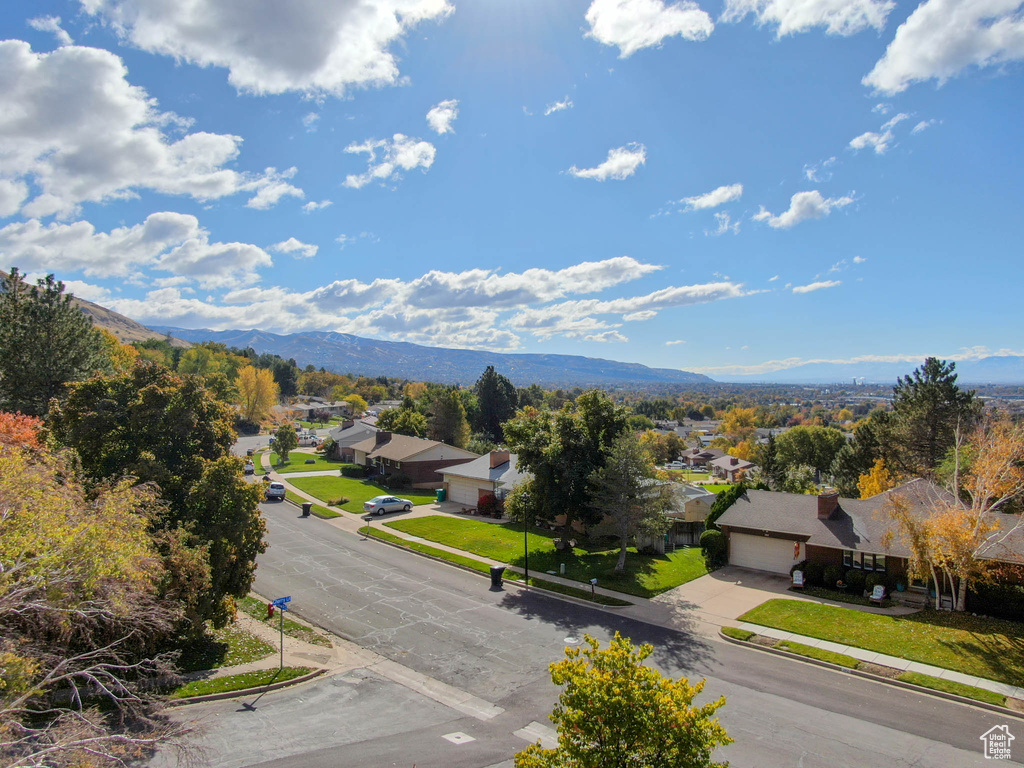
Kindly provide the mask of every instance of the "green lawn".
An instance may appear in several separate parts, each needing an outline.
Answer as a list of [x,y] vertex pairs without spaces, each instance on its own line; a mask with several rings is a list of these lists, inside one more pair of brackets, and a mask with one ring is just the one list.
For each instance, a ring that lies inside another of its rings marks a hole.
[[[308,453],[296,451],[291,451],[285,464],[280,464],[280,458],[277,453],[271,453],[270,458],[271,465],[276,472],[286,473],[332,470],[337,470],[348,464],[339,460],[326,459],[322,454]],[[304,463],[310,459],[314,459],[314,464]]]
[[958,695],[999,706],[1006,706],[1006,697],[993,691],[923,674],[910,672],[903,672],[897,679],[909,683],[952,694]]
[[924,611],[906,616],[886,616],[813,603],[780,599],[772,599],[741,616],[740,620],[866,649],[1018,686],[1024,685],[1024,624],[981,618],[962,613]]
[[319,429],[343,423],[343,417],[334,417],[328,422],[313,422],[302,420],[298,422],[304,429]]
[[[285,634],[312,644],[323,646],[328,648],[332,647],[331,641],[316,631],[289,618],[287,612],[284,613],[283,630]],[[267,611],[265,602],[254,597],[247,596],[237,602],[239,609],[253,618],[275,629],[279,629],[280,616],[276,615],[272,619],[267,619]]]
[[378,495],[392,495],[409,500],[415,505],[431,503],[436,500],[436,494],[432,491],[413,490],[393,492],[357,478],[324,476],[320,477],[297,478],[290,481],[292,485],[313,496],[324,501],[345,497],[350,501],[337,507],[352,513],[362,513],[364,502]]
[[725,483],[718,483],[716,484],[708,484],[700,486],[701,487],[709,492],[717,494],[731,487],[731,484]]
[[[397,544],[405,548],[433,556],[489,575],[490,565],[484,562],[456,554],[417,542],[410,541],[382,529],[365,526],[359,530],[367,535]],[[592,598],[590,591],[564,585],[530,576],[528,585],[589,601],[592,600],[600,604],[612,606],[622,606],[633,605],[627,601],[596,593]],[[506,571],[503,578],[512,581],[523,582],[523,575],[510,571]]]
[[834,652],[813,646],[791,641],[779,641],[774,647],[795,654],[831,663],[840,666],[852,669],[856,669],[860,661],[848,655]]
[[282,671],[276,668],[189,682],[170,692],[169,696],[176,699],[257,688],[273,683],[280,682],[300,677],[315,670],[308,667],[285,667]]
[[212,669],[246,663],[264,658],[274,652],[274,648],[259,638],[233,625],[217,630],[210,630],[202,637],[179,649],[181,654],[178,660],[178,667],[184,672],[188,672]]
[[[310,512],[317,517],[324,519],[328,519],[342,517],[341,513],[318,504],[314,503]],[[291,490],[286,490],[286,499],[295,504],[300,505],[308,501]]]
[[[614,590],[643,597],[651,597],[707,573],[700,549],[685,549],[663,556],[641,556],[632,547],[627,557],[625,571],[620,574],[613,571],[618,558],[618,549],[557,551],[554,545],[555,533],[533,529],[528,534],[530,572],[559,571],[559,564],[565,562],[565,578],[586,582],[596,576],[599,585]],[[522,526],[514,523],[497,524],[440,516],[430,516],[386,523],[389,527],[468,552],[519,567],[524,567],[523,536]]]

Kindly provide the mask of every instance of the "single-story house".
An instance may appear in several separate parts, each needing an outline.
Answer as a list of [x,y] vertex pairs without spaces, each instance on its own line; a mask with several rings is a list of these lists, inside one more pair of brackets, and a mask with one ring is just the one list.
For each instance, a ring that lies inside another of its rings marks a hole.
[[668,532],[668,543],[678,545],[695,545],[699,543],[699,538],[705,527],[705,521],[716,498],[715,494],[700,487],[684,483],[672,483],[672,491],[674,504],[666,514],[672,521],[672,526]]
[[742,475],[747,475],[757,468],[755,464],[749,461],[728,455],[724,455],[709,462],[712,474],[716,477],[725,479],[731,482],[736,482],[740,479]]
[[378,428],[369,423],[349,419],[343,422],[340,426],[333,429],[329,432],[329,436],[335,443],[330,457],[350,462],[354,461],[354,453],[352,446],[369,438],[377,432]]
[[[728,562],[733,565],[788,575],[793,565],[805,561],[889,574],[898,579],[906,579],[908,549],[896,538],[886,547],[886,535],[892,525],[882,511],[893,498],[902,497],[914,509],[924,510],[946,492],[928,481],[917,479],[868,499],[843,499],[834,491],[815,496],[748,489],[716,522],[728,538]],[[1024,564],[1024,530],[1018,529],[1004,541],[991,545],[987,554],[991,559]],[[1005,526],[1010,516],[996,513],[994,518]],[[925,586],[908,583],[907,587]]]
[[439,442],[379,430],[371,436],[351,446],[355,464],[374,468],[378,474],[404,474],[409,477],[413,486],[419,488],[439,488],[442,480],[436,471],[458,464],[462,464],[477,458],[478,454]]
[[726,453],[720,449],[704,448],[693,448],[685,451],[680,455],[679,460],[691,468],[696,467],[705,467],[712,461],[726,455]]
[[530,476],[517,467],[517,455],[504,450],[496,450],[466,463],[450,466],[438,471],[442,475],[448,501],[475,507],[483,496],[492,495],[499,499],[503,499],[509,491]]

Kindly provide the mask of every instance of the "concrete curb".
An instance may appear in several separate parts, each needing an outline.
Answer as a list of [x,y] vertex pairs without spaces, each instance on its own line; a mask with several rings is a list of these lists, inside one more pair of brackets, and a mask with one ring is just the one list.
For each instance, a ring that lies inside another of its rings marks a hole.
[[[540,592],[547,596],[553,597],[580,605],[609,611],[613,613],[618,609],[630,607],[634,604],[623,606],[613,606],[585,600],[536,586],[530,586],[518,581],[508,579],[503,583],[522,589],[532,589]],[[424,557],[446,565],[458,568],[466,572],[489,579],[489,575],[480,571],[446,559],[416,550],[398,543],[377,537],[371,534],[361,534],[374,541]]]
[[894,679],[884,677],[860,670],[845,667],[809,657],[731,637],[723,633],[720,628],[719,637],[736,645],[784,657],[796,661],[806,663],[880,683],[988,710],[1006,716],[1024,720],[1024,712],[1020,712],[1004,707]]
[[167,706],[176,707],[205,702],[241,697],[256,694],[260,694],[281,689],[306,682],[324,674],[329,670],[321,668],[299,677],[271,684],[267,686],[261,686],[250,688],[179,699],[172,699],[167,702]]

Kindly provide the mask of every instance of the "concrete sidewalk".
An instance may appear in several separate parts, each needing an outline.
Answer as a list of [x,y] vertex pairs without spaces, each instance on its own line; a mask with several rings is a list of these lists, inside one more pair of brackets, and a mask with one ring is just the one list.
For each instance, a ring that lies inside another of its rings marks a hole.
[[847,655],[862,661],[905,671],[920,673],[947,680],[988,690],[1009,697],[1024,700],[1024,688],[961,673],[932,665],[915,662],[889,655],[772,628],[746,622],[739,622],[735,626],[756,634],[780,640],[787,640],[833,652]]

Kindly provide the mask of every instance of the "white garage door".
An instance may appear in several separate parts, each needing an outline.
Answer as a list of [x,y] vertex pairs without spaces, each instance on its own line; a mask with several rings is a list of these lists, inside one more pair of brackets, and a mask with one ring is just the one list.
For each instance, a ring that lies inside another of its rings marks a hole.
[[731,532],[729,562],[733,565],[777,573],[788,574],[790,569],[800,558],[794,556],[794,541]]
[[479,498],[479,492],[477,481],[451,476],[449,476],[448,497],[450,501],[461,504],[476,506]]

